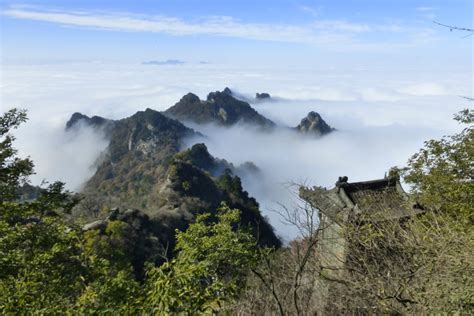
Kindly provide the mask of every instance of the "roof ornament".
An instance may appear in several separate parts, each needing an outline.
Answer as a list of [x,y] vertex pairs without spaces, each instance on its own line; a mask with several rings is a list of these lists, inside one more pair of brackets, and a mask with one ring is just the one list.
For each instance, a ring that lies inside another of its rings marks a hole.
[[340,188],[341,187],[348,183],[348,177],[346,176],[340,176],[338,179],[338,180],[335,185],[336,185],[337,189],[338,187],[338,193]]
[[397,167],[393,167],[389,169],[388,174],[388,178],[386,175],[385,178],[387,178],[389,180],[395,181],[399,181],[400,179],[400,174],[401,170]]

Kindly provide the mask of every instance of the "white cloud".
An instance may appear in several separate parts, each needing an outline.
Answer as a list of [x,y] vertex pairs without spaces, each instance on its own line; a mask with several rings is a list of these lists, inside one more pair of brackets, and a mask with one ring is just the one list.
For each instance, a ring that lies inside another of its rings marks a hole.
[[27,154],[31,156],[35,165],[36,174],[32,176],[34,184],[39,184],[44,180],[49,182],[60,181],[65,182],[68,188],[74,190],[79,190],[84,183],[88,178],[92,177],[96,170],[96,162],[100,154],[106,149],[108,142],[103,135],[87,127],[76,130],[65,132],[64,125],[64,121],[60,121],[61,124],[54,125],[50,125],[48,121],[41,121],[34,119],[33,124],[25,125],[18,130],[17,135],[19,142],[18,146],[22,154]]
[[261,203],[264,214],[268,215],[279,233],[286,237],[294,237],[294,232],[286,225],[280,224],[278,215],[271,210],[278,210],[281,204],[291,208],[296,202],[293,196],[294,192],[287,190],[287,183],[302,183],[321,186],[332,187],[339,176],[348,176],[351,181],[360,181],[382,178],[389,168],[396,165],[404,166],[409,157],[422,147],[424,141],[432,137],[439,137],[454,126],[449,118],[454,108],[446,109],[431,101],[425,100],[421,102],[413,100],[397,103],[337,102],[280,100],[282,101],[255,104],[256,109],[264,115],[289,126],[296,126],[303,117],[311,110],[318,111],[329,124],[336,127],[338,131],[319,139],[303,137],[283,128],[273,133],[262,133],[245,126],[238,126],[228,129],[211,126],[190,125],[209,137],[205,139],[191,139],[188,145],[204,141],[213,155],[224,158],[236,164],[252,161],[262,170],[261,176],[243,176],[244,188]]
[[[364,47],[371,48],[381,44],[380,40],[370,40],[362,38],[362,34],[373,32],[406,33],[407,36],[417,31],[421,27],[406,25],[402,26],[390,24],[372,24],[352,22],[342,19],[318,19],[308,24],[285,24],[253,23],[247,22],[228,16],[218,16],[204,17],[191,21],[187,21],[177,17],[122,13],[111,13],[61,10],[53,10],[40,7],[20,6],[11,6],[4,10],[2,14],[11,18],[31,20],[55,23],[65,26],[92,28],[114,31],[141,32],[147,32],[167,34],[175,36],[202,35],[220,36],[256,40],[323,45],[328,44],[337,44],[346,50],[351,47],[358,48]],[[316,14],[316,10],[308,7],[301,8]],[[388,43],[392,40],[385,35],[382,43]],[[408,44],[399,41],[398,45]],[[393,39],[396,43],[399,39]]]
[[434,20],[436,17],[437,16],[435,12],[438,10],[436,7],[424,6],[419,6],[421,7],[417,7],[416,10],[422,18],[430,20]]
[[456,131],[459,127],[449,118],[467,103],[454,95],[470,95],[470,71],[462,74],[450,73],[439,76],[432,72],[391,72],[389,77],[376,72],[340,70],[318,71],[311,69],[265,68],[239,68],[234,66],[186,64],[178,66],[152,67],[136,64],[77,63],[66,64],[18,66],[11,65],[2,67],[2,107],[28,107],[30,120],[18,132],[17,146],[23,156],[30,155],[36,165],[35,184],[44,179],[66,181],[69,189],[76,189],[95,171],[90,168],[99,153],[106,145],[101,137],[88,131],[78,135],[64,133],[64,125],[72,113],[78,111],[88,115],[99,115],[115,119],[124,118],[148,107],[158,110],[163,110],[174,104],[186,93],[192,91],[204,99],[209,91],[222,90],[226,85],[235,91],[252,95],[256,92],[268,92],[280,101],[254,104],[256,110],[279,123],[294,127],[311,110],[319,112],[327,122],[340,131],[320,140],[300,138],[284,130],[274,134],[260,134],[239,126],[229,130],[207,127],[202,130],[211,137],[207,141],[211,154],[237,164],[249,160],[254,161],[264,172],[263,183],[254,182],[251,178],[244,179],[244,186],[261,204],[264,214],[270,216],[282,234],[285,229],[270,210],[276,207],[276,202],[290,203],[291,196],[282,185],[287,182],[309,180],[313,184],[332,186],[339,175],[347,175],[353,181],[382,177],[387,168],[405,162],[426,140]]
[[342,20],[318,20],[320,21],[315,21],[312,25],[315,29],[320,30],[326,30],[346,32],[353,33],[359,33],[372,31],[372,29],[369,25],[362,23],[353,23]]
[[430,82],[423,82],[419,83],[403,87],[398,90],[402,93],[418,96],[428,96],[445,95],[449,95],[452,93],[452,89],[451,92],[442,85],[438,83]]
[[316,17],[320,16],[322,12],[322,8],[321,6],[317,7],[304,6],[300,6],[299,9],[307,13],[308,13],[314,17]]
[[435,7],[421,6],[419,7],[417,7],[416,10],[420,12],[429,12],[437,10]]
[[200,21],[192,22],[187,22],[181,19],[175,17],[134,15],[126,14],[107,14],[63,11],[63,12],[22,8],[11,8],[4,11],[4,15],[15,18],[49,22],[72,26],[89,27],[93,27],[107,30],[124,31],[133,31],[162,33],[180,36],[187,35],[212,35],[234,37],[261,40],[268,40],[290,42],[312,42],[317,41],[317,37],[308,29],[304,27],[288,25],[273,25],[253,23],[245,23],[231,17],[220,16],[200,19]]

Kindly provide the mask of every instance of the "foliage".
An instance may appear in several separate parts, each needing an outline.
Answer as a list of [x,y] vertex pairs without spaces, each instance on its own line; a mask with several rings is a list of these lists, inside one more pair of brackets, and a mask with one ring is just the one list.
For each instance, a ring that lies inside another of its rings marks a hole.
[[134,275],[136,279],[142,281],[145,276],[145,262],[157,265],[163,262],[167,255],[167,251],[160,242],[163,238],[159,235],[163,234],[163,227],[155,221],[150,220],[148,216],[142,212],[137,210],[123,210],[115,209],[108,214],[107,220],[101,220],[91,223],[97,226],[92,229],[89,228],[84,234],[84,247],[87,254],[94,255],[111,263],[109,268],[113,271],[127,270],[131,266],[133,269]]
[[110,261],[93,257],[94,277],[83,290],[77,299],[73,308],[82,314],[89,315],[99,314],[118,315],[123,315],[138,314],[142,308],[139,304],[142,290],[142,285],[134,279],[132,268],[125,268],[116,272],[110,273],[116,269],[111,267]]
[[345,224],[345,235],[348,241],[344,277],[338,283],[330,281],[330,293],[326,311],[332,313],[420,314],[444,312],[467,312],[473,308],[474,284],[470,276],[474,273],[474,257],[472,253],[473,239],[472,233],[460,232],[452,227],[449,216],[431,213],[419,217],[415,217],[402,221],[370,221]]
[[16,157],[17,150],[12,147],[12,144],[15,139],[10,133],[11,129],[16,129],[19,125],[27,120],[26,111],[24,110],[12,109],[3,114],[0,118],[0,197],[0,201],[12,200],[14,198],[19,185],[25,183],[27,177],[33,173],[33,164],[31,160],[27,158],[23,159]]
[[[425,147],[410,159],[407,168],[403,169],[405,180],[414,187],[408,207],[414,204],[424,207],[425,213],[400,220],[380,220],[376,214],[361,214],[356,218],[343,222],[338,221],[319,226],[317,232],[305,234],[313,222],[308,209],[300,209],[283,218],[294,218],[291,224],[302,232],[303,240],[291,242],[290,247],[262,257],[263,259],[249,285],[231,308],[232,313],[281,314],[311,315],[318,314],[429,314],[448,313],[470,314],[474,309],[474,283],[472,277],[474,273],[474,232],[472,228],[473,206],[473,136],[472,125],[474,112],[466,109],[455,118],[462,123],[471,125],[458,134],[426,142]],[[332,253],[325,253],[326,249],[337,251],[345,249],[343,262]],[[295,282],[297,273],[302,268],[300,283]],[[334,247],[324,247],[323,243],[328,243]],[[391,176],[395,175],[398,170],[391,170]]]
[[45,198],[29,203],[3,202],[0,205],[0,314],[59,313],[76,308],[88,314],[92,311],[106,311],[123,310],[132,308],[139,284],[135,281],[130,264],[122,264],[119,270],[107,260],[99,258],[95,253],[85,252],[84,237],[81,230],[65,222],[61,216],[53,212],[46,214],[42,211],[54,203],[54,194],[48,192],[45,196],[53,197],[50,202]]
[[68,225],[58,216],[44,216],[35,209],[37,204],[5,202],[0,205],[0,314],[61,313],[75,308],[87,314],[100,311],[104,312],[131,309],[139,287],[133,276],[131,266],[125,264],[119,270],[107,260],[98,258],[97,255],[84,252],[83,233],[73,226]]
[[132,258],[133,243],[136,233],[127,223],[120,221],[110,221],[107,225],[103,234],[100,229],[89,230],[84,233],[85,249],[86,253],[97,256],[100,258],[105,259],[112,263],[117,272],[130,266],[130,262]]
[[318,280],[321,267],[317,261],[316,250],[319,238],[317,233],[318,225],[318,211],[309,204],[299,199],[294,208],[284,208],[280,213],[281,219],[287,226],[298,230],[300,234],[300,239],[293,240],[287,247],[278,249],[266,248],[259,248],[258,263],[252,270],[252,274],[248,281],[248,285],[238,299],[227,308],[230,313],[242,315],[251,314],[261,315],[266,314],[277,315],[315,315],[321,311],[320,292]]
[[6,139],[0,144],[0,186],[1,190],[0,211],[0,314],[58,314],[68,310],[73,310],[75,306],[80,310],[86,311],[95,301],[94,309],[112,311],[127,308],[131,292],[137,288],[137,284],[125,269],[113,275],[107,260],[99,260],[96,256],[84,253],[83,237],[82,232],[76,226],[67,224],[61,215],[69,212],[77,202],[77,198],[64,190],[64,184],[60,182],[52,183],[48,188],[39,190],[39,196],[31,201],[19,203],[16,188],[27,180],[27,176],[33,173],[33,163],[28,159],[21,159],[16,156],[17,152],[12,146],[14,137],[9,134],[10,130],[26,120],[26,112],[13,109],[7,112],[0,119],[0,135]]
[[151,269],[150,273],[149,290],[147,294],[146,306],[156,313],[209,313],[217,311],[227,302],[238,295],[243,287],[244,281],[249,268],[255,264],[257,244],[252,234],[241,228],[233,229],[239,222],[240,211],[222,205],[217,212],[217,222],[212,222],[209,214],[199,215],[194,223],[184,232],[178,232],[176,248],[178,252],[176,258],[159,268]]
[[474,168],[473,164],[474,158],[474,110],[465,110],[455,117],[458,122],[469,125],[463,131],[452,136],[445,137],[439,140],[430,140],[425,143],[425,148],[422,149],[410,159],[406,173],[405,180],[412,185],[417,199],[421,204],[433,210],[440,210],[449,214],[457,220],[462,221],[466,228],[471,228],[474,223],[474,182]]
[[327,308],[331,313],[395,313],[399,314],[453,312],[468,313],[474,309],[474,283],[471,277],[474,273],[474,233],[472,229],[474,211],[473,188],[474,134],[472,125],[473,121],[473,110],[465,110],[455,117],[459,122],[470,125],[457,134],[437,140],[427,141],[422,149],[409,160],[408,165],[403,171],[405,175],[405,181],[413,186],[412,198],[425,209],[426,213],[400,221],[379,221],[371,219],[369,214],[359,221],[347,223],[344,228],[345,237],[348,242],[348,251],[346,266],[347,272],[343,283],[333,284]]
[[[169,161],[168,183],[180,188],[173,191],[197,210],[197,195],[213,209],[220,200],[226,201],[214,212],[198,215],[186,230],[176,232],[175,257],[160,266],[156,258],[158,250],[156,230],[163,228],[138,211],[128,210],[100,222],[100,228],[85,232],[65,219],[79,200],[57,182],[42,190],[34,200],[19,203],[17,190],[33,171],[33,163],[28,159],[20,159],[12,145],[14,138],[9,132],[27,119],[24,111],[12,110],[0,117],[0,283],[0,314],[57,314],[66,312],[84,314],[209,314],[221,312],[270,314],[421,314],[445,312],[471,313],[474,308],[474,275],[473,186],[473,111],[465,110],[455,119],[469,126],[456,135],[426,142],[425,147],[412,157],[404,170],[405,180],[413,186],[413,198],[425,208],[426,214],[405,219],[378,221],[364,216],[341,225],[347,253],[340,279],[326,273],[319,246],[324,227],[318,227],[317,211],[308,204],[293,211],[285,210],[282,214],[286,222],[298,228],[303,238],[282,249],[259,248],[260,236],[273,236],[273,232],[258,212],[258,203],[243,190],[240,179],[227,169],[218,179],[201,169],[215,162],[202,145]],[[125,171],[138,159],[148,160],[127,176],[131,182],[122,184],[138,196],[143,190],[129,183],[146,183],[156,170],[144,173],[155,159],[162,162],[175,151],[174,145],[165,140],[162,148],[171,149],[163,156],[146,157],[147,153],[128,153],[129,126],[122,126],[119,149],[125,158],[119,163]],[[153,129],[133,121],[122,123],[135,126],[141,141],[154,138],[160,122],[170,123],[160,115],[147,111],[140,114],[152,123]],[[92,200],[82,205],[99,215]],[[192,161],[198,161],[201,167],[193,166]],[[178,125],[177,132],[187,132]],[[147,266],[147,275],[143,274],[143,266]],[[166,134],[166,127],[159,132]]]
[[55,217],[47,216],[41,216],[32,205],[3,202],[0,207],[0,313],[25,313],[29,311],[48,312],[60,311],[63,306],[71,303],[84,284],[83,276],[87,274],[87,269],[82,260],[80,236],[78,232],[66,226]]
[[[7,194],[12,201],[0,201],[0,314],[54,314],[67,312],[85,314],[134,314],[148,312],[152,310],[161,312],[172,311],[190,312],[197,311],[216,311],[224,303],[236,297],[250,267],[254,264],[257,244],[252,234],[240,226],[240,211],[223,206],[216,213],[200,215],[195,223],[190,225],[188,230],[177,234],[176,258],[160,267],[150,264],[148,278],[137,282],[136,260],[149,259],[149,252],[156,253],[159,249],[154,247],[156,238],[148,238],[156,223],[151,221],[141,212],[134,210],[109,214],[107,221],[100,221],[97,229],[84,232],[75,225],[65,221],[65,217],[77,202],[77,198],[64,190],[64,184],[57,182],[45,189],[33,200],[21,203],[17,201],[13,190]],[[28,174],[25,170],[12,165],[3,164],[3,173],[9,173],[8,183],[2,182],[5,187],[18,185]],[[15,151],[8,142],[8,151],[1,151],[5,161],[18,161]],[[17,122],[7,115],[2,132],[8,133],[9,121]],[[25,120],[20,116],[19,121]]]
[[45,189],[40,189],[37,198],[29,203],[38,212],[42,214],[47,214],[52,215],[57,213],[62,214],[70,214],[72,209],[75,207],[80,200],[80,197],[65,189],[65,184],[59,181],[57,181],[47,186],[49,187]]

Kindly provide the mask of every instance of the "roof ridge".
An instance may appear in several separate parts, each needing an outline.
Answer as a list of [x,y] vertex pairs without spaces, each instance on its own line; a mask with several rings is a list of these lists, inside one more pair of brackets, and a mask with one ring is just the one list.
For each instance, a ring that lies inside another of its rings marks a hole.
[[[386,182],[390,183],[392,182],[390,178],[383,178],[381,179],[371,180],[367,181],[351,182],[347,182],[343,185],[346,186],[365,184],[373,184],[377,183]],[[394,183],[396,182],[395,180]]]

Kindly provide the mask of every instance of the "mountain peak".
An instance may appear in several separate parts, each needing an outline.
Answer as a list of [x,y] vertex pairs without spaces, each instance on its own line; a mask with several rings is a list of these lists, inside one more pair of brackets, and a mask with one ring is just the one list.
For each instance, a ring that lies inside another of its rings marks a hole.
[[139,111],[130,117],[130,119],[141,120],[142,120],[142,122],[148,121],[150,122],[154,122],[158,125],[159,121],[165,120],[169,120],[169,118],[168,118],[161,113],[157,111],[150,108],[148,108],[143,111]]
[[81,113],[77,112],[74,112],[71,117],[66,124],[66,130],[68,130],[80,122],[78,121],[84,121],[86,122],[90,120],[91,119],[87,116]]
[[71,117],[66,124],[66,130],[68,130],[76,126],[81,122],[86,125],[89,126],[96,128],[106,127],[106,126],[111,124],[114,121],[98,116],[88,117],[88,116],[78,112],[74,112]]
[[232,91],[227,87],[222,91],[217,91],[209,93],[205,101],[201,101],[198,97],[191,93],[189,93],[182,97],[180,101],[165,111],[165,114],[173,118],[184,121],[190,121],[199,124],[206,124],[213,123],[225,126],[232,126],[239,122],[254,125],[265,128],[271,128],[275,126],[273,122],[261,115],[246,102],[239,100],[232,95]]
[[200,98],[196,95],[192,93],[188,93],[182,97],[179,102],[195,104],[193,103],[199,103],[201,102]]
[[230,100],[230,98],[235,99],[232,95],[232,91],[227,87],[222,91],[220,91],[210,92],[207,97],[207,101],[214,102],[217,100],[219,101]]
[[329,133],[335,130],[335,129],[329,126],[324,120],[319,113],[314,111],[310,111],[306,117],[302,119],[300,123],[296,128],[297,131],[301,133],[306,134],[324,135]]

